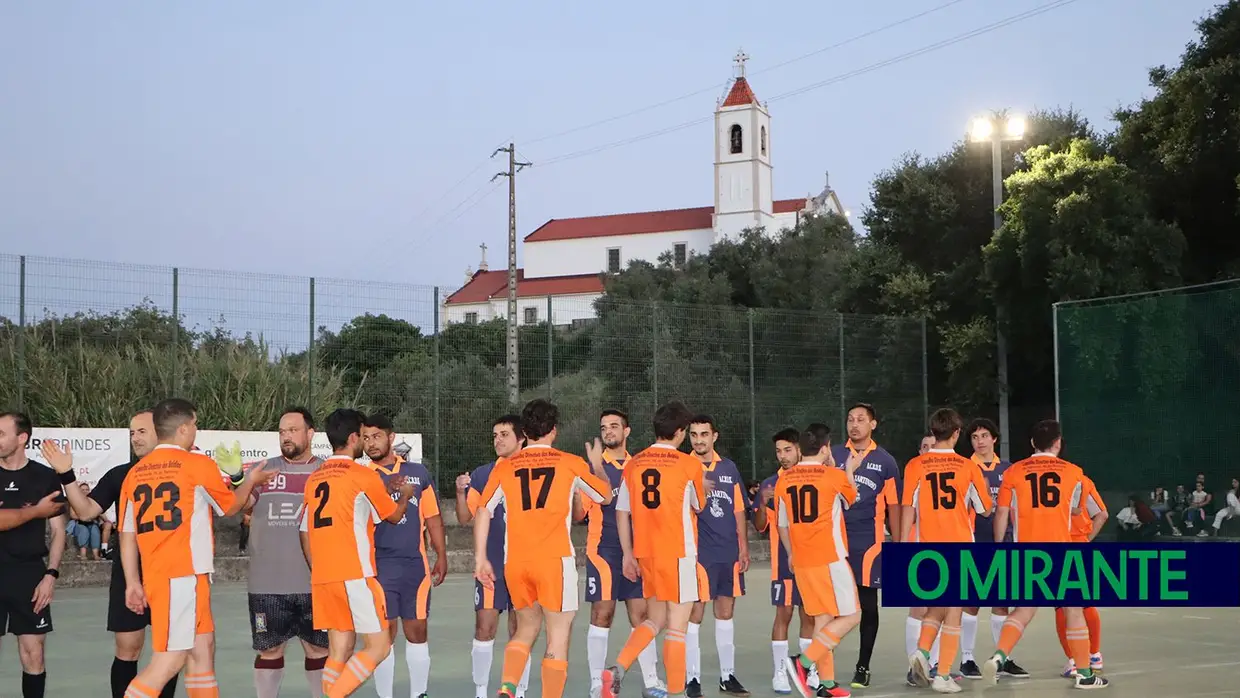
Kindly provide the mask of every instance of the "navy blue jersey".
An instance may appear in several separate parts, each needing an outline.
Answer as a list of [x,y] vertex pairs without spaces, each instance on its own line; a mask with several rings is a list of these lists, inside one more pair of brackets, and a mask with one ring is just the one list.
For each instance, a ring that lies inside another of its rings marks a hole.
[[[506,522],[504,505],[500,503],[493,512],[486,545],[486,555],[496,574],[501,574],[505,558],[505,536]],[[471,512],[476,514],[478,508],[482,505],[481,498],[489,478],[495,466],[495,462],[491,462],[475,469],[470,475],[470,482],[466,497],[467,506]]]
[[714,482],[714,489],[707,490],[707,506],[698,513],[698,561],[703,564],[722,563],[736,563],[739,559],[738,519],[742,520],[749,506],[743,480],[735,463],[714,453],[711,464],[704,467],[704,477]]
[[613,496],[612,502],[605,505],[597,504],[587,497],[580,496],[587,517],[587,555],[599,556],[601,551],[618,553],[622,551],[616,524],[616,506],[618,490],[623,476],[625,462],[631,457],[626,451],[619,459],[614,459],[605,452],[603,456],[604,466],[607,476],[607,483],[612,490]]
[[[382,560],[409,563],[425,571],[427,567],[427,557],[425,531],[425,520],[440,515],[437,498],[429,472],[423,464],[405,461],[398,459],[391,468],[374,464],[370,465],[381,477],[391,490],[401,481],[407,481],[415,487],[409,499],[405,515],[399,522],[391,523],[384,521],[376,525],[374,535],[376,563]],[[392,493],[393,499],[399,498],[399,493]]]
[[[858,555],[883,541],[888,506],[899,506],[902,492],[902,484],[898,464],[892,455],[872,441],[863,452],[863,460],[854,473],[854,477],[859,496],[858,501],[844,511],[844,518],[851,555]],[[853,451],[850,443],[832,446],[832,456],[842,470]]]
[[[782,581],[794,579],[789,563],[787,550],[783,546],[778,534],[778,528],[775,524],[774,520],[776,516],[776,500],[774,489],[779,476],[779,472],[763,480],[760,485],[759,492],[768,488],[772,489],[772,494],[766,504],[767,512],[767,526],[760,532],[767,532],[769,536],[771,555],[771,581]],[[751,509],[756,511],[758,499],[751,504]]]

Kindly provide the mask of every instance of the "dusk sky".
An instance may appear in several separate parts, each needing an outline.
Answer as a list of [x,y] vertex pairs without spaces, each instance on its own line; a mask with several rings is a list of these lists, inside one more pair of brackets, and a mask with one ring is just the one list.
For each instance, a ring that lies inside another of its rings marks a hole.
[[[547,219],[712,204],[713,111],[733,70],[732,57],[743,46],[753,90],[771,108],[775,195],[784,198],[820,192],[826,172],[855,221],[868,203],[871,179],[906,151],[937,155],[963,136],[970,117],[986,110],[1074,107],[1105,131],[1113,109],[1148,96],[1147,69],[1174,63],[1213,3],[1203,0],[913,0],[797,2],[454,3],[215,0],[195,3],[4,2],[0,13],[0,252],[219,269],[459,286],[486,241],[492,268],[503,264],[506,229],[505,182],[487,183],[504,162],[486,160],[496,146],[515,138],[520,155],[536,164],[518,177],[518,231],[523,237]],[[904,61],[841,79],[837,78],[1049,4],[1052,10]],[[783,66],[778,65],[931,9],[926,16]],[[692,126],[579,157],[555,159],[696,121]],[[680,97],[686,98],[564,135],[568,131]]]

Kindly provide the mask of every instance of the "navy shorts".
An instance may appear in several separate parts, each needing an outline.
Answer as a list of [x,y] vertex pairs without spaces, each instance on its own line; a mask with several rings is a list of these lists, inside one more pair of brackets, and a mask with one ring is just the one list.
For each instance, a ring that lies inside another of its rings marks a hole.
[[739,597],[745,594],[745,581],[738,562],[728,563],[704,563],[699,562],[698,566],[701,574],[706,576],[708,591],[708,600],[723,597]]
[[602,601],[623,601],[644,598],[643,584],[640,577],[635,581],[631,581],[623,575],[622,551],[601,550],[597,553],[587,553],[586,578],[586,602],[591,603]]
[[424,620],[428,618],[431,592],[431,580],[424,568],[397,564],[388,566],[379,565],[377,579],[385,594],[387,620],[401,619],[406,620]]
[[771,580],[771,605],[784,607],[791,606],[802,606],[802,601],[799,592],[793,579]]
[[[974,524],[974,541],[980,543],[995,543],[992,517],[976,516]],[[1012,542],[1012,527],[1010,519],[1009,524],[1002,542]]]
[[495,610],[500,612],[511,611],[512,607],[505,579],[502,575],[497,575],[492,589],[485,588],[480,581],[475,579],[474,610]]
[[876,547],[874,537],[868,537],[848,538],[848,560],[858,587],[881,588],[881,579],[882,563],[881,546]]

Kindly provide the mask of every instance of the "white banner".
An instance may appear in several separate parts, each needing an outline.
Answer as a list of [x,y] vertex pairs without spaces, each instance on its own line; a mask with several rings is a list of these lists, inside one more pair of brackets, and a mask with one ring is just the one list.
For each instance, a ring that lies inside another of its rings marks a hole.
[[54,441],[63,448],[70,447],[74,460],[74,468],[77,478],[93,487],[106,472],[113,467],[127,463],[130,458],[129,433],[127,428],[113,429],[73,428],[34,428],[26,452],[27,458],[40,462],[44,462],[40,449],[45,440]]
[[[228,448],[232,447],[234,443],[239,443],[242,450],[242,459],[245,465],[280,455],[279,436],[277,432],[230,431],[199,430],[195,448],[213,457],[214,449],[221,444]],[[409,434],[397,433],[394,446],[396,453],[406,460],[422,462],[422,434]],[[315,432],[312,442],[312,451],[314,455],[325,458],[333,454],[324,432]],[[369,460],[363,455],[359,462],[365,463]]]

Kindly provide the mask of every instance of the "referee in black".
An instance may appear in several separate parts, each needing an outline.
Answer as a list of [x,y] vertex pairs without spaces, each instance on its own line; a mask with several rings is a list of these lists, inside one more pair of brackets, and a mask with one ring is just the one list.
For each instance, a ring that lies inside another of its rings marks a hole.
[[[45,635],[52,631],[51,604],[66,539],[67,518],[62,512],[48,519],[32,518],[14,527],[0,532],[0,631],[17,636],[20,661],[23,669],[22,694],[24,698],[44,698],[46,685],[45,654]],[[0,508],[7,510],[29,508],[52,496],[56,500],[63,493],[59,480],[51,469],[26,457],[26,448],[33,434],[30,419],[21,412],[0,412]]]
[[[113,556],[112,573],[109,594],[107,630],[115,635],[115,656],[111,670],[111,694],[113,698],[123,698],[128,686],[138,673],[138,660],[143,649],[147,628],[150,624],[149,610],[135,615],[125,604],[126,583],[119,552]],[[66,495],[75,514],[82,520],[94,520],[116,505],[126,476],[134,464],[152,451],[157,443],[151,410],[145,410],[133,415],[129,425],[132,459],[127,463],[112,467],[102,477],[87,496],[77,487],[65,487]],[[44,457],[60,476],[61,483],[68,484],[75,480],[71,452],[61,450],[54,444],[46,441],[42,450]],[[160,693],[160,698],[174,698],[177,681],[175,675]]]

